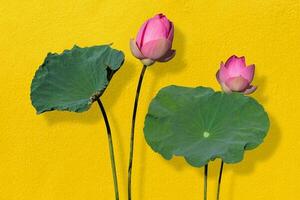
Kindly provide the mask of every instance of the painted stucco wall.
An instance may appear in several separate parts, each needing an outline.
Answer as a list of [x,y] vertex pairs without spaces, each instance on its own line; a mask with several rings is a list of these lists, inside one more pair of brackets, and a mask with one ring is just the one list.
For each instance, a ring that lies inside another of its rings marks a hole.
[[[103,98],[111,122],[117,157],[117,165],[119,176],[121,199],[126,199],[126,180],[131,112],[139,73],[142,65],[129,53],[129,39],[135,36],[139,27],[144,20],[159,12],[165,13],[176,25],[174,47],[177,51],[177,55],[172,61],[165,64],[155,64],[146,72],[137,121],[137,127],[133,185],[134,200],[193,200],[202,199],[203,192],[203,169],[191,168],[180,158],[175,158],[171,161],[167,161],[153,151],[146,145],[142,131],[144,119],[150,100],[161,87],[171,84],[190,86],[202,85],[220,89],[215,78],[215,73],[221,60],[226,60],[231,54],[245,55],[249,64],[255,63],[257,68],[254,83],[260,88],[252,96],[256,98],[264,105],[270,116],[271,128],[268,136],[263,144],[257,149],[247,152],[243,162],[233,165],[226,165],[221,194],[223,200],[296,200],[300,199],[300,158],[300,122],[299,118],[300,94],[300,0],[294,0],[167,0],[69,0],[59,1],[25,0],[0,0],[0,176],[0,200],[112,200],[114,197],[105,127],[96,105],[92,107],[90,111],[80,114],[64,112],[53,112],[37,116],[29,99],[30,83],[35,71],[42,62],[48,52],[60,52],[75,45],[86,46],[114,42],[114,47],[124,51],[126,55],[126,62],[120,71],[116,74]],[[209,188],[209,199],[215,199],[216,184],[219,161],[215,161],[210,167]]]

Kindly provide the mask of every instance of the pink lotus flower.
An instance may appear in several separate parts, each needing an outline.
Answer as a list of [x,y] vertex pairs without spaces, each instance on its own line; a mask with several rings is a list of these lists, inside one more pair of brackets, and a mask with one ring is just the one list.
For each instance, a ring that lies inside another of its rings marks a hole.
[[142,63],[148,66],[152,64],[156,61],[163,62],[167,62],[175,56],[175,50],[171,50],[174,34],[174,27],[172,22],[168,20],[166,16],[162,14],[158,14],[153,17],[145,22],[140,29],[137,35],[136,40],[132,39],[130,41],[130,45],[131,51],[134,56],[142,61]]
[[240,57],[240,58],[234,55],[227,60],[225,64],[221,61],[221,65],[216,75],[217,79],[221,86],[224,92],[230,93],[231,92],[242,92],[245,94],[250,94],[254,92],[257,88],[256,86],[250,85],[253,79],[255,70],[255,65],[253,64],[249,66],[246,66],[245,59],[245,57]]

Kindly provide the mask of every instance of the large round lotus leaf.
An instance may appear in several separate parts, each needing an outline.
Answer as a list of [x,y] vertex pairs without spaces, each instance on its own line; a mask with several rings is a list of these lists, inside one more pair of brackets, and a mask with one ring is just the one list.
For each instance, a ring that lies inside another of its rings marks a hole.
[[258,103],[253,98],[237,93],[228,94],[220,92],[215,92],[211,89],[202,87],[192,88],[174,86],[170,86],[162,89],[152,101],[148,113],[146,117],[144,131],[146,140],[153,150],[159,153],[166,159],[171,159],[173,155],[182,156],[193,166],[200,167],[217,158],[221,158],[226,163],[236,163],[243,159],[244,150],[253,149],[263,142],[269,127],[269,120],[267,115],[262,106]]
[[101,96],[115,72],[120,68],[124,61],[124,54],[120,51],[113,49],[108,45],[104,45],[102,46],[97,46],[82,48],[75,46],[70,50],[66,50],[61,54],[48,54],[44,62],[37,71],[32,81],[31,90],[31,100],[38,113],[54,110],[65,110],[77,112],[82,112],[88,110],[90,106],[95,100]]

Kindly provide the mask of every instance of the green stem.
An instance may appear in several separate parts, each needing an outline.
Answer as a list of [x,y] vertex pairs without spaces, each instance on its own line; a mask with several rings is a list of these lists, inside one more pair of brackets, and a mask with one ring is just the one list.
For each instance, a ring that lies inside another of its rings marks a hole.
[[115,195],[115,199],[118,200],[119,200],[119,196],[118,185],[116,169],[114,153],[113,143],[112,138],[111,131],[108,119],[106,113],[106,112],[102,103],[100,100],[101,99],[97,99],[98,104],[102,113],[105,123],[107,131],[108,140],[109,146],[110,157],[112,170],[114,185]]
[[219,200],[220,193],[221,183],[222,178],[223,168],[224,163],[223,160],[222,160],[220,168],[219,178],[218,181],[217,196],[217,200]]
[[204,200],[207,200],[207,184],[208,170],[208,164],[206,164],[204,170]]
[[128,170],[128,200],[131,200],[132,198],[131,192],[132,174],[133,159],[134,145],[134,137],[135,127],[136,115],[138,106],[138,102],[141,88],[143,80],[144,75],[147,67],[148,66],[144,65],[142,70],[140,76],[136,92],[135,100],[134,105],[132,119],[131,133],[130,144],[130,152]]

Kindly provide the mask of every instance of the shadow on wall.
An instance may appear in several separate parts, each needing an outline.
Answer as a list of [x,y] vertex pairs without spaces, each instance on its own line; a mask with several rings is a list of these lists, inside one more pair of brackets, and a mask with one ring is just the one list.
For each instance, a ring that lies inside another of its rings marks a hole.
[[[267,77],[264,75],[259,75],[257,71],[253,82],[253,85],[257,86],[257,90],[252,94],[252,98],[253,97],[258,100],[260,104],[264,105],[268,100],[267,96],[265,96],[266,92],[265,93],[266,83],[267,85],[266,81]],[[271,119],[270,121],[272,122]]]
[[233,173],[228,184],[230,185],[229,190],[230,199],[234,199],[234,187],[236,180],[239,177],[235,175],[247,175],[252,173],[255,171],[255,167],[257,164],[267,160],[271,158],[274,154],[280,142],[281,134],[281,130],[275,119],[272,115],[269,115],[270,121],[271,123],[270,130],[266,138],[264,143],[256,149],[247,153],[246,154],[245,158],[242,162],[242,163],[235,165],[230,165],[228,168],[233,171]]
[[[182,32],[176,27],[174,37],[173,47],[176,51],[176,55],[171,61],[164,63],[156,63],[148,68],[145,76],[149,73],[153,74],[153,78],[149,88],[142,88],[142,92],[140,100],[140,107],[146,105],[146,109],[157,92],[157,88],[159,83],[162,78],[174,74],[182,73],[186,65],[184,60],[185,48],[186,50],[185,42],[185,38]],[[136,140],[135,144],[142,144],[140,149],[135,149],[135,156],[139,156],[140,164],[136,164],[136,168],[139,168],[139,170],[134,170],[132,175],[139,177],[135,184],[139,186],[139,190],[134,191],[134,193],[137,193],[138,199],[145,199],[145,190],[146,174],[147,168],[151,167],[151,164],[147,165],[146,161],[147,159],[148,148],[144,137],[140,137],[143,139],[140,141]],[[140,123],[144,121],[145,116],[138,115],[141,117],[136,120]],[[140,132],[143,133],[143,130],[136,130],[136,133]],[[175,84],[175,82],[171,82],[167,85]],[[136,171],[140,171],[140,174],[136,174]]]

